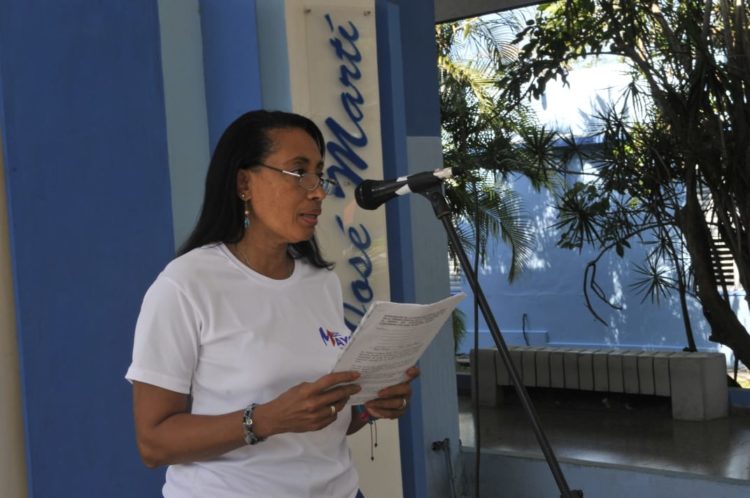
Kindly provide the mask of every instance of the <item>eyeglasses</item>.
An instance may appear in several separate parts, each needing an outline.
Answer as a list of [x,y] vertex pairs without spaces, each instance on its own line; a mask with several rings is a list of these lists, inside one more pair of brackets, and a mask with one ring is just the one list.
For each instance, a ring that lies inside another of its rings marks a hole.
[[299,185],[306,190],[311,191],[315,190],[320,186],[326,194],[331,194],[338,183],[334,180],[322,177],[322,173],[317,174],[309,173],[299,173],[278,168],[261,163],[256,164],[259,166],[276,171],[280,173],[298,178]]

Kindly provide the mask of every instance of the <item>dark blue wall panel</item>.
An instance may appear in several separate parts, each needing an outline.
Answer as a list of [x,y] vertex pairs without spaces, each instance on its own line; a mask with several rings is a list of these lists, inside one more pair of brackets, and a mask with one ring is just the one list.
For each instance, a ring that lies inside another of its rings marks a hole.
[[402,49],[405,95],[407,131],[408,136],[440,136],[440,121],[437,56],[434,28],[434,2],[430,0],[391,0],[400,7]]
[[259,67],[258,44],[256,33],[256,9],[254,0],[200,0],[207,112],[208,116],[210,147],[212,151],[224,130],[234,119],[248,110],[257,109],[262,106]]
[[[406,123],[401,36],[398,6],[384,0],[376,2],[378,64],[384,173],[385,179],[408,175],[406,144]],[[386,203],[386,214],[388,233],[388,255],[391,299],[397,302],[415,302],[414,279],[414,266],[412,262],[412,248],[410,232],[410,207],[408,197],[403,196]],[[399,420],[400,450],[404,498],[426,497],[426,474],[424,454],[424,444],[421,404],[416,402]],[[421,380],[412,382],[413,399],[420,399]]]
[[173,253],[168,166],[159,44],[159,24],[155,0],[102,1],[78,0],[3,0],[0,4],[0,124],[4,137],[11,235],[31,493],[35,497],[134,497],[158,495],[163,473],[143,468],[134,445],[130,386],[122,379],[130,360],[134,324],[144,290]]

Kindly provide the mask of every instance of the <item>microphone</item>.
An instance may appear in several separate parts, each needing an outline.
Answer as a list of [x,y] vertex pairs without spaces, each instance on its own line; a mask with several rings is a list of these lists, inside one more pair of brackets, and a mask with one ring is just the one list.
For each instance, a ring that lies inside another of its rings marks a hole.
[[422,172],[390,180],[365,180],[358,185],[355,190],[355,200],[362,209],[373,210],[394,197],[411,193],[423,192],[451,177],[460,175],[462,171],[457,168],[439,168],[433,171]]

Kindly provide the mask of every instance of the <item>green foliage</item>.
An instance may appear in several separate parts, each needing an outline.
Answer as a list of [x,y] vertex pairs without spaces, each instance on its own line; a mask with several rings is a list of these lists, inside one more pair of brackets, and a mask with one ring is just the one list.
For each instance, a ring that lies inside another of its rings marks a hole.
[[588,287],[600,295],[594,278],[597,260],[610,249],[623,256],[632,240],[650,244],[646,260],[635,269],[640,276],[633,286],[646,297],[657,303],[671,289],[679,290],[690,348],[694,348],[684,297],[693,294],[700,302],[713,333],[709,339],[729,346],[745,364],[750,364],[750,337],[732,311],[726,287],[714,264],[716,237],[726,245],[736,263],[740,282],[746,290],[750,285],[750,72],[750,11],[747,0],[662,0],[625,2],[620,0],[566,0],[540,7],[535,18],[517,34],[518,57],[506,66],[500,82],[505,109],[523,108],[530,98],[540,98],[551,80],[567,81],[570,69],[588,57],[617,56],[628,65],[633,79],[621,103],[603,108],[592,120],[592,135],[598,138],[600,146],[587,149],[579,147],[573,139],[567,139],[573,153],[594,166],[593,177],[559,191],[560,246],[580,250],[585,244],[599,249],[600,254],[587,268]]
[[510,246],[511,252],[511,261],[508,278],[512,282],[523,269],[531,256],[534,239],[528,223],[523,214],[522,204],[517,193],[506,183],[494,183],[491,178],[470,178],[457,180],[454,187],[446,189],[446,195],[457,217],[466,221],[458,225],[458,235],[464,247],[474,250],[478,226],[480,243],[479,250],[480,261],[486,261],[486,244],[488,240],[499,238]]
[[604,234],[605,218],[609,210],[609,198],[601,198],[595,185],[577,182],[571,188],[563,192],[558,203],[559,220],[554,227],[561,231],[561,237],[557,243],[561,247],[570,249],[575,248],[581,249],[585,244],[602,244],[605,240]]
[[516,49],[508,42],[523,26],[522,20],[511,16],[499,16],[489,20],[472,19],[437,26],[438,66],[440,73],[441,119],[444,165],[448,167],[470,169],[472,173],[456,180],[445,191],[459,222],[459,235],[465,247],[472,248],[478,235],[480,243],[478,249],[481,261],[486,259],[486,244],[489,239],[499,237],[511,247],[509,281],[515,279],[527,263],[534,242],[528,221],[524,218],[520,197],[509,187],[509,179],[514,175],[525,175],[536,189],[549,184],[552,159],[548,152],[555,134],[536,127],[532,113],[522,104],[507,112],[499,103],[500,91],[499,83],[505,67],[515,58]]
[[636,264],[636,272],[641,277],[632,283],[631,287],[643,295],[642,302],[650,297],[652,302],[658,304],[661,299],[667,298],[670,286],[664,284],[672,280],[670,267],[664,266],[660,266],[652,259],[648,259],[644,265]]

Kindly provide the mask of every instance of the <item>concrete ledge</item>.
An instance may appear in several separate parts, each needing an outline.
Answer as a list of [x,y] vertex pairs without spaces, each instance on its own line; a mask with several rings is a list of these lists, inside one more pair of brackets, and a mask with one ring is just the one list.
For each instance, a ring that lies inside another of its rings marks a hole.
[[[498,395],[498,388],[495,357],[495,351],[490,349],[478,349],[478,364],[475,353],[475,350],[471,350],[470,359],[472,365],[478,365],[478,379],[479,386],[478,401],[480,406],[496,406],[499,400]],[[478,396],[474,391],[474,384],[472,381],[472,396]]]
[[669,360],[670,387],[671,393],[673,418],[677,420],[708,420],[728,416],[728,393],[726,363],[724,355],[707,353],[675,353]]
[[[515,369],[525,386],[631,394],[666,396],[671,398],[673,419],[688,421],[707,420],[728,416],[729,398],[726,374],[726,358],[720,353],[646,351],[629,349],[592,349],[525,346],[509,346],[509,353]],[[493,407],[499,400],[498,387],[511,385],[509,371],[496,349],[479,349],[480,367],[480,404]]]

